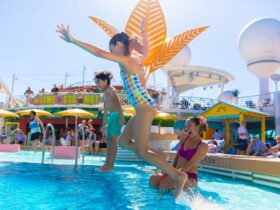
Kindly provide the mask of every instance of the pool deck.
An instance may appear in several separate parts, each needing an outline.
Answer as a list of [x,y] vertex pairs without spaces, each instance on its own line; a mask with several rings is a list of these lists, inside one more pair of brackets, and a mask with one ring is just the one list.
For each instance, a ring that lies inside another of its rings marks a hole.
[[[253,182],[259,184],[276,188],[280,189],[280,158],[255,157],[251,156],[239,155],[215,154],[210,154],[209,152],[199,165],[199,170],[205,172],[226,176],[230,177],[234,179],[241,179]],[[170,159],[174,159],[176,154],[176,153],[172,152],[168,152]]]

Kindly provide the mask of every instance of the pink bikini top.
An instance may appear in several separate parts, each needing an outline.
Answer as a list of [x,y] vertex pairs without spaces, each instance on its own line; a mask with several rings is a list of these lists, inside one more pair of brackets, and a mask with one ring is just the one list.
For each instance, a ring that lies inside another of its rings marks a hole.
[[182,143],[178,151],[179,156],[180,156],[186,159],[186,160],[190,160],[195,154],[199,145],[203,142],[201,141],[197,144],[195,148],[184,150],[184,146],[188,139],[188,136],[183,144]]

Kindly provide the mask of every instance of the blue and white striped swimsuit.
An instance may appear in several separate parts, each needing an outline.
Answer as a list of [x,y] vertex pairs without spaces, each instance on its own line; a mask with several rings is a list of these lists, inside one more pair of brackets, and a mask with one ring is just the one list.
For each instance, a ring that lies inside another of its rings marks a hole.
[[30,120],[29,127],[31,131],[31,134],[41,132],[41,130],[39,122],[32,120],[31,122]]

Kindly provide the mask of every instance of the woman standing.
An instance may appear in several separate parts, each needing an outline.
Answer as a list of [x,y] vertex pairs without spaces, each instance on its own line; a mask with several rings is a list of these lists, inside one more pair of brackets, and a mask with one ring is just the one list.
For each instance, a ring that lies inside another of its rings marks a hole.
[[32,110],[30,113],[29,130],[30,128],[31,137],[30,142],[31,140],[33,150],[34,150],[36,153],[38,145],[40,148],[42,145],[42,143],[40,141],[40,137],[43,132],[44,128],[42,121],[36,116],[36,112]]

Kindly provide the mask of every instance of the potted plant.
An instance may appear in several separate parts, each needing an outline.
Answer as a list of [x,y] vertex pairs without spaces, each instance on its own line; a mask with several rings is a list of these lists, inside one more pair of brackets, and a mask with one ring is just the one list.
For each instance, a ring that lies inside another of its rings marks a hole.
[[123,131],[125,127],[128,122],[133,116],[133,115],[128,114],[124,114],[124,118],[125,124],[122,126],[121,131]]
[[161,119],[159,124],[160,126],[160,134],[174,134],[174,130],[173,126],[175,122],[175,120],[170,118],[164,118],[162,119]]
[[233,97],[232,101],[233,99],[232,103],[238,104],[238,97],[240,93],[241,92],[237,89],[234,89],[232,92]]
[[151,129],[151,133],[155,133],[159,134],[160,133],[159,124],[161,120],[161,118],[159,117],[155,117],[153,121],[152,122]]

